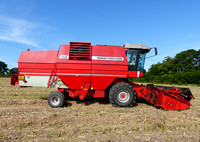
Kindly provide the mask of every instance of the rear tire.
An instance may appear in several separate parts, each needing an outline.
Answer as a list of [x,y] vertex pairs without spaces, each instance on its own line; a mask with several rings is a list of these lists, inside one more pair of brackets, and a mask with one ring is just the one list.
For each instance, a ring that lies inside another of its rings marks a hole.
[[55,91],[53,92],[49,95],[47,99],[48,101],[49,106],[51,106],[53,108],[63,107],[65,101],[65,97],[64,94],[58,91]]
[[109,99],[113,106],[128,107],[132,106],[133,103],[135,103],[136,95],[135,91],[131,85],[127,83],[121,82],[123,83],[118,83],[112,86],[109,92]]

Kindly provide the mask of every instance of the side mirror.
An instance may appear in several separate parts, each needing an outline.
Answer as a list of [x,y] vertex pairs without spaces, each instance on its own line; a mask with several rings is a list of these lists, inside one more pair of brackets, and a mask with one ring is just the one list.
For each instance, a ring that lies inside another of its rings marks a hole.
[[154,50],[155,48],[155,55],[157,55],[157,48],[155,46]]
[[145,58],[146,59],[156,56],[158,54],[157,49],[156,47],[153,47],[155,51],[155,55],[150,56]]

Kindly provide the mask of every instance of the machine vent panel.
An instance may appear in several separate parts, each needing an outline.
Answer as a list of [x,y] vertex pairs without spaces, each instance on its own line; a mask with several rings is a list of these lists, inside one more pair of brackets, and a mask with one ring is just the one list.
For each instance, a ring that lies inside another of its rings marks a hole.
[[70,48],[69,55],[69,59],[74,60],[91,60],[91,43],[85,42],[70,42]]

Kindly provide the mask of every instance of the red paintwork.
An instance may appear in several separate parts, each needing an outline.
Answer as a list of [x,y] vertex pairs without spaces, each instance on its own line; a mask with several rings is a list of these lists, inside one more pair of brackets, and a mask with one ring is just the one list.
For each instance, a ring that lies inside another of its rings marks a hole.
[[11,79],[10,84],[14,86],[19,85],[18,80],[18,76],[19,75],[15,74],[12,76],[11,75]]
[[82,100],[86,97],[87,94],[90,89],[91,83],[85,83],[83,87],[82,88],[78,90],[74,90],[70,89],[69,92],[69,96],[73,98],[79,95],[79,99]]
[[[69,45],[63,45],[59,51],[22,51],[18,61],[18,67],[20,72],[26,75],[45,76],[51,76],[54,71],[58,77],[71,89],[81,89],[85,82],[91,82],[91,87],[95,90],[104,90],[117,78],[123,78],[132,77],[137,77],[137,71],[131,71],[131,76],[129,71],[128,73],[128,63],[127,61],[124,47],[120,46],[107,46],[101,45],[91,46],[91,55],[94,56],[118,57],[123,57],[125,61],[118,61],[96,60],[81,60],[59,59],[60,55],[69,55]],[[49,81],[48,86],[51,85]],[[56,70],[54,68],[56,64]]]
[[[81,42],[70,42],[70,45],[62,45],[60,51],[22,51],[18,61],[19,74],[38,76],[49,76],[48,87],[54,82],[51,82],[53,75],[58,77],[70,88],[66,90],[67,89],[62,88],[58,88],[58,91],[63,92],[68,92],[70,97],[74,97],[79,96],[79,99],[83,100],[87,94],[97,98],[105,97],[105,90],[110,88],[112,84],[123,82],[129,83],[135,89],[137,96],[143,98],[156,106],[161,107],[168,110],[179,110],[186,109],[192,105],[184,99],[179,95],[180,91],[178,90],[166,90],[162,88],[142,86],[128,81],[127,78],[142,77],[144,74],[137,71],[128,71],[128,65],[127,58],[125,52],[125,48],[121,46],[111,46],[101,45],[91,46],[91,43]],[[91,59],[97,56],[112,57],[123,57],[124,60],[117,61],[99,60]],[[11,85],[17,85],[18,83],[17,77],[16,75],[11,78]],[[64,54],[65,58],[62,58]],[[123,94],[121,97],[125,97]]]
[[[152,104],[154,104],[154,106],[161,107],[167,110],[184,110],[190,107],[191,105],[191,104],[180,96],[181,91],[178,90],[167,90],[163,88],[155,87],[150,87],[144,86],[146,87],[141,87],[138,93],[138,97],[144,98],[145,99]],[[173,87],[171,88],[173,89]]]
[[[128,77],[132,78],[137,76],[137,77],[143,77],[143,73],[139,72],[139,74],[137,74],[137,72],[134,71],[128,71]],[[138,76],[139,75],[139,76]]]
[[20,65],[23,65],[23,63],[27,63],[31,64],[29,63],[38,64],[47,64],[51,63],[49,64],[55,63],[55,62],[57,58],[57,52],[59,51],[22,51],[18,61],[19,65],[20,68]]

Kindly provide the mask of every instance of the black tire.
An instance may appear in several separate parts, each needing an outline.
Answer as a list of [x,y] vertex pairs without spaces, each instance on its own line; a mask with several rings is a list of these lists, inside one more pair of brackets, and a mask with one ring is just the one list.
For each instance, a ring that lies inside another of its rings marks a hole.
[[109,92],[109,99],[113,106],[128,107],[132,106],[133,103],[135,103],[136,95],[135,91],[131,85],[127,83],[121,82],[123,83],[117,83],[111,87],[110,91]]
[[52,93],[48,96],[47,101],[48,99],[48,104],[53,108],[63,107],[65,101],[65,97],[64,94],[58,91],[53,91],[55,92],[50,92]]

